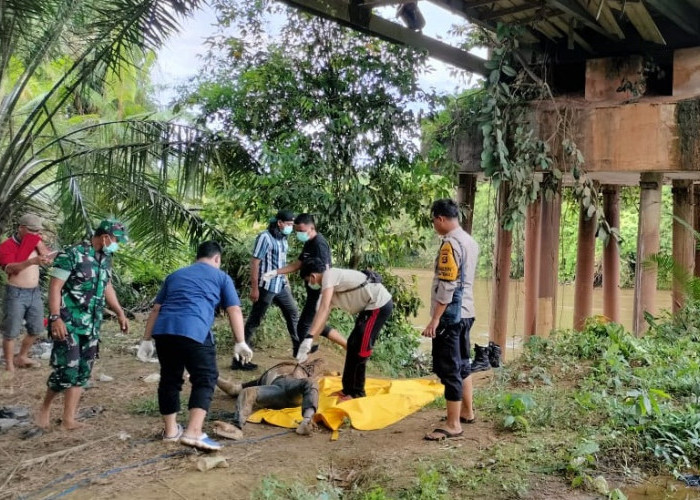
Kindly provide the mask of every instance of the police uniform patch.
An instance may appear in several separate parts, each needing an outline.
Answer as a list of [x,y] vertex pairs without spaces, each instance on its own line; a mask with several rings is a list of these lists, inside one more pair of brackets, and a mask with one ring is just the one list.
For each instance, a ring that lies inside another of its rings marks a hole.
[[439,280],[446,281],[453,281],[457,280],[459,272],[459,267],[455,258],[453,249],[451,243],[445,241],[440,248],[437,265],[437,276]]

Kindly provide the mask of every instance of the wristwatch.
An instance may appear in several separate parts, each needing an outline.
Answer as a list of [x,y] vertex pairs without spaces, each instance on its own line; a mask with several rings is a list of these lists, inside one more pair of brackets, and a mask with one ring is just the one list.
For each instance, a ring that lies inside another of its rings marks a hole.
[[49,321],[55,321],[59,319],[60,319],[60,315],[56,314],[50,314],[48,318]]

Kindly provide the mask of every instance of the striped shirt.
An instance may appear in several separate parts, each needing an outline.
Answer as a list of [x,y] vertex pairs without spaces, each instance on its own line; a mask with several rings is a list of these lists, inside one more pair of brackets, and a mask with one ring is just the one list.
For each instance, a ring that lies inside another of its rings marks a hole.
[[[258,235],[256,239],[252,255],[255,258],[260,260],[259,278],[266,272],[284,267],[286,264],[288,248],[288,242],[286,237],[279,239],[272,236],[270,232],[266,230]],[[273,293],[279,293],[285,285],[285,278],[282,274],[264,282],[259,281],[259,286]]]

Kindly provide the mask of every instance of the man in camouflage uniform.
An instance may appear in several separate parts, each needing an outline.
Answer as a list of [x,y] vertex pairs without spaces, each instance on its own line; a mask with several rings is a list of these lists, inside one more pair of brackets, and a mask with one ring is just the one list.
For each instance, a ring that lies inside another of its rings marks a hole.
[[83,426],[74,419],[82,392],[90,377],[98,346],[100,329],[105,305],[116,312],[121,330],[128,333],[129,324],[111,283],[112,255],[127,238],[123,224],[113,219],[108,219],[101,222],[90,240],[67,248],[57,256],[50,273],[51,277],[49,289],[50,332],[54,342],[51,358],[52,372],[47,381],[48,390],[36,419],[37,426],[45,429],[49,427],[51,403],[58,393],[65,391],[62,427],[68,431]]

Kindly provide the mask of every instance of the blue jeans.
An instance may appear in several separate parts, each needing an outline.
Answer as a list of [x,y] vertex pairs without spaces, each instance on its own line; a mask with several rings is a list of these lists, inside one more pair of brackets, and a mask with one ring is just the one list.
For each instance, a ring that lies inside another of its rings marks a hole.
[[23,321],[26,321],[26,328],[29,335],[40,335],[44,330],[44,308],[41,295],[41,290],[39,287],[31,288],[21,288],[10,285],[6,285],[6,289],[4,305],[4,330],[3,335],[5,339],[12,340],[17,338],[21,332]]
[[274,304],[279,307],[284,317],[291,340],[294,348],[298,346],[300,342],[297,337],[297,326],[299,315],[296,302],[293,297],[289,286],[285,285],[279,293],[274,293],[263,288],[259,288],[259,298],[253,305],[251,311],[245,324],[245,340],[250,346],[255,333],[271,304]]

